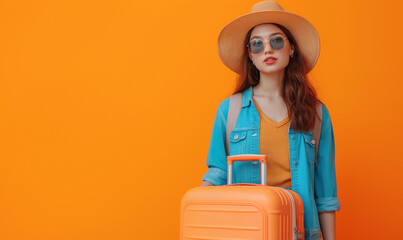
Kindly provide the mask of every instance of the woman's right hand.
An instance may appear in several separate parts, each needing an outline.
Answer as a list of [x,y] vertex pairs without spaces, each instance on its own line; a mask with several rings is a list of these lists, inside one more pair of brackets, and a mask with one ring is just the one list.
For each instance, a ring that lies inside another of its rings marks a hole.
[[207,181],[205,181],[199,186],[215,186],[213,184]]

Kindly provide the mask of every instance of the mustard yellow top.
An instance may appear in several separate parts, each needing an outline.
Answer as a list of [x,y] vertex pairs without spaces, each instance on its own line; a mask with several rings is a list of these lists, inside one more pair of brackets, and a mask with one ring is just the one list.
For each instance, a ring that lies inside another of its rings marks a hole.
[[259,140],[260,154],[264,154],[267,155],[267,184],[271,186],[291,188],[291,181],[290,162],[289,155],[288,132],[290,121],[288,116],[279,122],[275,122],[266,115],[263,112],[256,102],[254,98],[253,100],[260,117],[260,135]]

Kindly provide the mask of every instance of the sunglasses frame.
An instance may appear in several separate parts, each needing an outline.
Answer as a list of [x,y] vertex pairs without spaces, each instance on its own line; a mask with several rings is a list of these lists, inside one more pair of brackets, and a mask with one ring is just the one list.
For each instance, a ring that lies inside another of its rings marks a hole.
[[[250,49],[250,45],[252,41],[256,41],[254,40],[252,40],[247,43],[249,44],[246,44],[246,46],[250,52],[254,54],[258,54],[262,52],[265,48],[267,43],[266,42],[267,40],[262,41],[264,40],[256,39],[258,40],[262,42],[263,42],[263,47],[261,51],[256,53],[253,53]],[[270,45],[273,50],[280,50],[285,47],[284,46],[285,44],[279,49],[276,49],[272,46],[271,41],[272,39],[277,38],[282,38],[284,40],[284,44],[287,38],[280,36],[275,36],[269,39],[269,41]]]

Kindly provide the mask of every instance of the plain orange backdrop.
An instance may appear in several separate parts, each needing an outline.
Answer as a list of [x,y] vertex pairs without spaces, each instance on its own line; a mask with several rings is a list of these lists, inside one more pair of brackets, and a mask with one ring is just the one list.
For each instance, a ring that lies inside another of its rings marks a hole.
[[[23,1],[1,0],[0,5],[0,240],[119,239],[179,239],[179,210],[181,197],[189,189],[199,185],[206,170],[206,159],[214,117],[219,103],[233,92],[235,75],[221,63],[217,51],[217,36],[222,27],[235,18],[250,11],[251,6],[258,1],[232,0],[179,0],[129,1],[107,0]],[[321,42],[321,55],[315,68],[310,74],[310,78],[330,112],[334,127],[336,148],[336,169],[341,210],[336,215],[337,239],[400,239],[403,212],[401,203],[403,170],[402,146],[403,36],[402,2],[398,1],[331,0],[278,0],[285,9],[305,17],[318,29]]]

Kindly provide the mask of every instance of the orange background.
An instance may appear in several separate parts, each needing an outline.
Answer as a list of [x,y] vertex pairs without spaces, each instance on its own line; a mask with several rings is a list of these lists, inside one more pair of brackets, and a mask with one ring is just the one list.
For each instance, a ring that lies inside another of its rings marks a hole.
[[[217,53],[217,36],[222,27],[233,19],[248,12],[256,1],[224,0],[119,1],[115,0],[17,1],[0,1],[0,240],[67,239],[179,239],[179,203],[185,191],[200,184],[207,167],[205,162],[217,105],[233,91],[235,75],[221,63]],[[336,168],[341,211],[337,212],[337,239],[401,239],[402,195],[402,94],[403,86],[401,74],[403,67],[402,3],[398,1],[363,1],[282,0],[278,2],[287,10],[306,17],[318,30],[321,40],[321,56],[310,77],[330,112],[334,126],[336,146]]]

